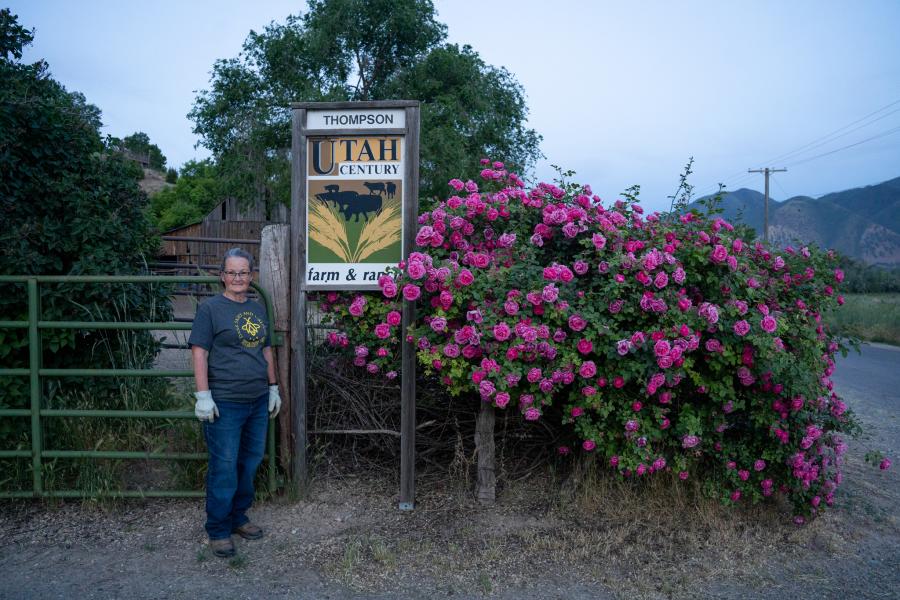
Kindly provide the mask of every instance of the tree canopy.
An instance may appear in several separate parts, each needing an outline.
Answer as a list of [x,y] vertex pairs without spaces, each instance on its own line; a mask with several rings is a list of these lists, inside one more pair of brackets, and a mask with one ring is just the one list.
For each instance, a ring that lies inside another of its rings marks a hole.
[[162,189],[150,198],[149,215],[151,221],[161,231],[165,231],[199,221],[223,199],[222,185],[215,166],[209,159],[201,161],[190,161],[185,164],[173,187]]
[[[18,23],[17,17],[5,9],[0,10],[0,220],[0,275],[132,274],[139,272],[142,258],[154,255],[158,248],[143,212],[147,199],[137,185],[142,172],[116,153],[106,152],[100,133],[100,109],[88,103],[82,94],[68,91],[50,76],[46,62],[21,63],[22,50],[34,37]],[[155,310],[165,312],[165,294],[145,286],[127,285],[91,286],[67,285],[42,285],[41,310],[42,319],[121,320],[124,315],[139,321]],[[49,330],[42,333],[45,366],[71,366],[93,361],[100,342],[107,339],[105,362],[121,358],[121,352],[137,347],[137,342],[153,345],[149,334],[132,338],[127,344],[97,331]],[[0,357],[7,366],[27,364],[26,332],[9,330],[0,339]],[[23,284],[9,284],[10,290],[0,298],[0,320],[20,320],[28,313]],[[20,378],[0,378],[0,406],[23,398]]]
[[422,101],[421,195],[435,197],[445,194],[447,175],[462,170],[473,156],[491,155],[523,171],[538,157],[540,137],[525,125],[527,110],[523,88],[507,70],[485,64],[472,48],[445,44],[446,26],[438,22],[431,0],[309,0],[307,13],[288,17],[284,23],[272,23],[260,33],[250,31],[239,56],[214,62],[209,89],[199,92],[189,116],[194,122],[194,130],[219,163],[227,192],[247,202],[288,203],[290,195],[290,102],[323,101],[414,99]]
[[137,186],[137,172],[115,155],[106,153],[100,133],[100,110],[87,102],[83,94],[68,91],[49,75],[49,66],[42,61],[27,65],[20,62],[23,46],[32,41],[32,35],[19,25],[16,17],[5,8],[0,15],[0,108],[0,213],[5,226],[0,233],[4,257],[3,271],[21,273],[118,272],[127,270],[137,256],[151,248],[147,224],[141,212],[146,199]]
[[110,149],[119,150],[126,150],[138,156],[147,156],[150,168],[162,172],[166,170],[166,164],[167,160],[159,147],[155,144],[151,143],[149,136],[143,132],[136,132],[122,139],[112,137],[108,138],[107,145]]

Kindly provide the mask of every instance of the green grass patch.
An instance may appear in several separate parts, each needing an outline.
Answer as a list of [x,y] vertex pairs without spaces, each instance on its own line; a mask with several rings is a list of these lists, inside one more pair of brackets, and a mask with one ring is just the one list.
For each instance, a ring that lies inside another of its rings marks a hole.
[[845,304],[828,316],[827,320],[833,331],[841,335],[856,337],[865,341],[886,343],[900,346],[900,294],[892,293],[890,294],[850,294],[845,296]]

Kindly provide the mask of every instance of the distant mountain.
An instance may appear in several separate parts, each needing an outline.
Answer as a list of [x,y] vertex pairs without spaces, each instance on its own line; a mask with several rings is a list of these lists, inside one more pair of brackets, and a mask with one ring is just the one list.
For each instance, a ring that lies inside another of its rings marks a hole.
[[[823,248],[830,248],[869,264],[900,268],[900,177],[879,184],[828,194],[817,199],[806,196],[797,196],[780,202],[770,197],[769,210],[769,236],[772,243],[779,246],[802,243],[814,243]],[[734,223],[742,223],[753,227],[762,238],[764,215],[764,195],[756,191],[743,188],[726,194],[722,200],[723,217]],[[690,207],[701,209],[697,201]]]

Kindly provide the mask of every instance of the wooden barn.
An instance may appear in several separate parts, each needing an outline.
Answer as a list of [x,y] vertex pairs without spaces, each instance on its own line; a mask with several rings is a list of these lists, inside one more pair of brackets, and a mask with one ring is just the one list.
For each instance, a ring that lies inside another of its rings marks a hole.
[[289,211],[286,206],[278,205],[266,219],[265,207],[260,204],[247,208],[241,208],[235,198],[229,198],[218,204],[199,222],[162,233],[162,249],[153,270],[159,274],[199,274],[203,271],[217,273],[221,258],[225,251],[234,247],[240,247],[252,254],[258,263],[262,229],[269,224],[289,223]]

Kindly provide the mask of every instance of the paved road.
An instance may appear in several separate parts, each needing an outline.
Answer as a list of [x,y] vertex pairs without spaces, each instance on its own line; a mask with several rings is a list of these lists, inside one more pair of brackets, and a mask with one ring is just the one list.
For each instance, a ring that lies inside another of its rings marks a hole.
[[900,398],[900,347],[883,344],[872,344],[866,343],[861,348],[861,354],[851,351],[847,357],[838,357],[836,370],[833,379],[844,391],[896,400]]
[[852,351],[847,357],[839,357],[833,379],[836,391],[844,397],[850,407],[857,412],[865,415],[866,424],[872,427],[872,439],[897,462],[900,460],[898,453],[900,449],[900,347],[883,344],[867,344],[862,345],[861,354]]

